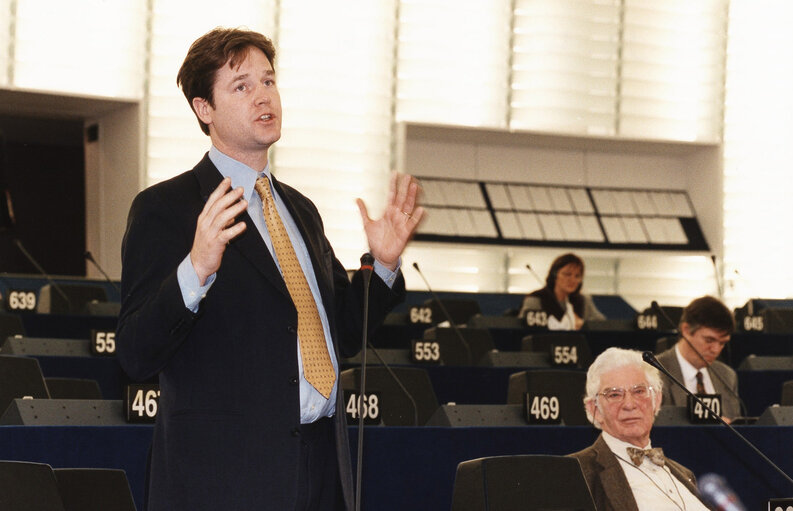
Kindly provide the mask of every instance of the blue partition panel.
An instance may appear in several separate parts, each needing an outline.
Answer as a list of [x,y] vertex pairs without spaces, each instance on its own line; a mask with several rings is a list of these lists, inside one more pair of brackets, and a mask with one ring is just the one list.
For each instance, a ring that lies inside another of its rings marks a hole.
[[[456,465],[465,460],[488,456],[520,454],[567,454],[584,448],[594,441],[598,431],[591,427],[528,426],[511,428],[371,427],[365,430],[363,472],[363,509],[382,511],[434,511],[450,509]],[[142,504],[146,459],[152,431],[151,426],[130,426],[115,427],[60,427],[0,426],[0,459],[49,463],[55,468],[74,467],[118,468],[126,471],[138,509],[143,509]],[[793,496],[793,487],[728,430],[720,426],[655,427],[652,435],[653,445],[663,447],[667,455],[692,469],[697,476],[713,471],[724,476],[748,509],[761,509],[766,498]],[[786,472],[793,473],[793,427],[785,426],[767,427],[746,426],[737,428]],[[349,427],[353,459],[357,443],[357,427]]]

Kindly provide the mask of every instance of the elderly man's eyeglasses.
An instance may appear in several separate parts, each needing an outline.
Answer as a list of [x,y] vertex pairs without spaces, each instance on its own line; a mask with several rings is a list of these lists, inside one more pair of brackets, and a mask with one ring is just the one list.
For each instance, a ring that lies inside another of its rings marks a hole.
[[603,396],[608,403],[613,404],[621,403],[624,401],[626,394],[630,393],[634,400],[641,401],[650,399],[655,390],[652,386],[642,384],[638,384],[626,389],[620,387],[608,388],[597,394]]

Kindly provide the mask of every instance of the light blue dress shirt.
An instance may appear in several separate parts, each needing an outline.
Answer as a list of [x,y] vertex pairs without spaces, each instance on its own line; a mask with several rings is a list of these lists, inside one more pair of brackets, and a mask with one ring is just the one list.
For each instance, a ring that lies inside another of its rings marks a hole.
[[[336,383],[329,398],[325,399],[305,378],[299,346],[297,344],[300,388],[301,423],[311,423],[322,417],[331,416],[335,413],[339,369],[331,339],[329,323],[319,290],[315,274],[306,245],[294,220],[274,187],[271,187],[276,206],[295,250],[298,260],[305,274],[316,303],[332,362],[337,376]],[[213,146],[209,152],[209,158],[224,177],[231,177],[233,188],[243,187],[243,198],[248,201],[248,213],[267,246],[280,271],[280,268],[264,218],[262,210],[262,201],[253,188],[257,178],[265,174],[271,180],[269,164],[260,173],[222,153]],[[188,254],[177,269],[177,276],[186,307],[196,313],[200,303],[214,282],[217,274],[212,274],[202,287]],[[398,275],[399,267],[393,272],[375,260],[374,271],[390,288]]]

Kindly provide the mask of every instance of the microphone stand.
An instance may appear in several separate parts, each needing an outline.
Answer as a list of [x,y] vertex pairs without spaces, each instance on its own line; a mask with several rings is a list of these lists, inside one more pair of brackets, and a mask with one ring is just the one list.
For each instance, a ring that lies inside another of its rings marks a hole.
[[121,290],[112,280],[109,276],[98,263],[94,258],[90,251],[84,251],[84,257],[94,265],[102,274],[105,278],[118,293],[121,294]]
[[535,279],[543,288],[547,285],[533,269],[530,264],[527,263],[525,266],[529,271]]
[[414,421],[413,426],[419,426],[418,415],[418,407],[413,397],[400,380],[389,365],[384,360],[376,349],[368,341],[367,343],[368,349],[377,357],[381,364],[388,372],[392,378],[394,380],[411,403],[413,410]]
[[718,267],[717,257],[714,253],[710,257],[713,267],[714,271],[714,275],[717,287],[719,298],[722,301],[724,301],[724,292],[721,274]]
[[39,264],[25,248],[21,241],[17,238],[14,238],[14,242],[21,252],[38,271],[64,300],[66,303],[69,310],[72,311],[72,304],[65,292],[61,288]]
[[361,256],[361,269],[363,281],[363,320],[362,341],[361,368],[359,394],[357,403],[358,425],[357,459],[356,474],[356,482],[355,511],[360,511],[361,507],[362,473],[363,451],[364,424],[363,411],[363,398],[366,388],[366,359],[368,339],[369,289],[370,280],[373,269],[374,257],[368,252]]
[[438,296],[431,287],[428,281],[420,270],[417,262],[413,262],[413,267],[421,277],[433,298],[438,304],[441,310],[453,329],[456,333],[466,351],[469,362],[472,366],[474,363],[469,344],[463,335],[460,329],[456,324],[448,312]]
[[764,460],[768,464],[772,467],[788,481],[793,485],[793,480],[772,461],[733,427],[728,423],[722,419],[720,415],[716,413],[709,407],[697,396],[686,388],[683,384],[673,377],[669,371],[658,361],[653,353],[649,351],[644,351],[642,355],[643,360],[660,371],[674,383],[685,391],[689,395],[695,399],[703,408],[708,410],[712,416],[716,417],[720,423],[727,427],[731,431]]

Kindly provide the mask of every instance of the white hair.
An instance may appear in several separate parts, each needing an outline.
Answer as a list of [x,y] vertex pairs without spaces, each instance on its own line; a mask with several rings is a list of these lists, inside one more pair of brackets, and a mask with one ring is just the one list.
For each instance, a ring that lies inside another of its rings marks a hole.
[[653,405],[656,416],[660,408],[660,400],[662,396],[663,383],[660,372],[654,367],[645,362],[642,357],[642,352],[614,347],[610,347],[599,355],[590,366],[587,373],[586,388],[586,396],[583,401],[588,420],[600,430],[601,426],[594,418],[587,406],[589,402],[595,402],[596,406],[600,407],[600,403],[595,400],[600,391],[602,374],[624,367],[635,367],[643,371],[648,383],[655,390],[651,394],[653,398]]

